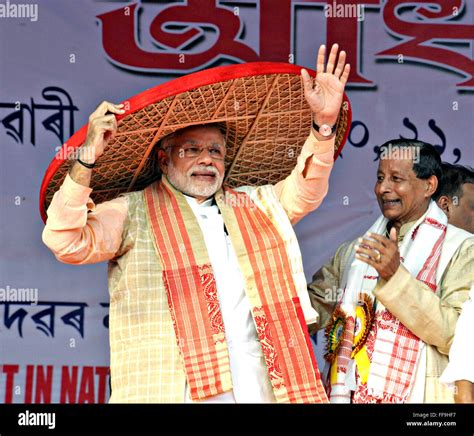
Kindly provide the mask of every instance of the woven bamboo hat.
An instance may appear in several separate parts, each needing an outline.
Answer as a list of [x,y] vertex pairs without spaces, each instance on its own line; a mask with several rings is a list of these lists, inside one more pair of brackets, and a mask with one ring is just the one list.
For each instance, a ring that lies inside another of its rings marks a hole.
[[[178,130],[191,125],[214,123],[222,123],[227,146],[225,183],[231,187],[275,183],[286,177],[294,167],[298,155],[311,129],[312,116],[304,96],[302,81],[300,75],[301,67],[284,63],[259,62],[213,68],[178,78],[143,92],[125,102],[125,114],[117,115],[118,129],[115,137],[109,143],[102,156],[97,161],[91,178],[92,198],[96,204],[116,197],[121,193],[140,190],[161,177],[153,148],[164,137]],[[48,167],[42,183],[40,197],[40,209],[42,217],[46,221],[46,211],[54,194],[60,187],[73,161],[74,151],[85,142],[87,131],[86,124],[66,142]],[[336,136],[335,158],[339,155],[348,136],[351,119],[351,109],[345,94],[339,117]],[[313,77],[316,72],[309,70]]]

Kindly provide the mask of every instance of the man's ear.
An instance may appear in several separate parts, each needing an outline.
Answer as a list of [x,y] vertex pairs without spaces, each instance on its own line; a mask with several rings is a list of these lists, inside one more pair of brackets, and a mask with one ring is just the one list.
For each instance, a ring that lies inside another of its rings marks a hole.
[[163,174],[167,175],[168,172],[169,156],[164,150],[160,148],[157,152],[158,156],[158,161],[160,169]]
[[437,200],[437,204],[445,213],[448,217],[448,219],[450,215],[451,203],[450,198],[445,195],[443,195]]
[[426,186],[426,191],[427,197],[432,197],[436,191],[438,186],[438,179],[434,174],[427,179],[426,180],[427,185]]

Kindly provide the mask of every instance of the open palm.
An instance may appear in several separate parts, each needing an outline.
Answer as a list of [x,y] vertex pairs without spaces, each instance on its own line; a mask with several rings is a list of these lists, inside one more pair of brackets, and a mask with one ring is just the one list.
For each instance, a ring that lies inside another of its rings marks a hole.
[[317,63],[317,74],[315,79],[312,79],[306,70],[302,69],[302,75],[305,97],[316,121],[319,125],[324,124],[334,125],[337,119],[342,102],[345,87],[350,71],[350,65],[345,63],[346,55],[344,51],[340,51],[337,65],[336,61],[338,50],[338,45],[334,44],[331,49],[327,64],[325,69],[325,53],[326,49],[323,44],[319,49]]

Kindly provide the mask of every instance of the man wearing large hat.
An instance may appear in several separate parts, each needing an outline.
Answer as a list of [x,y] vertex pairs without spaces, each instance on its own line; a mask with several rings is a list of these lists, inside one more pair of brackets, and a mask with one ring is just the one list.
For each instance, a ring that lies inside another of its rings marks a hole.
[[300,253],[292,225],[319,205],[327,192],[330,170],[347,136],[351,113],[343,90],[350,71],[343,53],[334,45],[325,63],[325,46],[319,48],[316,80],[294,65],[265,63],[221,67],[179,78],[145,92],[120,105],[103,102],[89,118],[89,123],[68,141],[46,172],[42,187],[40,205],[46,224],[42,239],[60,261],[76,265],[109,260],[111,377],[112,389],[111,402],[267,402],[318,403],[328,402],[309,340],[307,324],[315,323],[318,315],[310,306]]

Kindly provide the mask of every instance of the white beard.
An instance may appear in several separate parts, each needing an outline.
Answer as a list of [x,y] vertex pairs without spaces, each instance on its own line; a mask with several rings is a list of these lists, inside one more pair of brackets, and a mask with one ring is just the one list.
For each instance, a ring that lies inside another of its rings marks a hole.
[[[211,166],[210,167],[199,165],[194,166],[185,174],[184,174],[176,169],[170,160],[169,162],[167,178],[171,185],[184,194],[193,197],[204,197],[208,198],[213,196],[222,186],[224,175],[220,175],[216,168]],[[197,180],[193,180],[192,173],[196,171],[208,171],[214,173],[216,176],[212,183]]]

